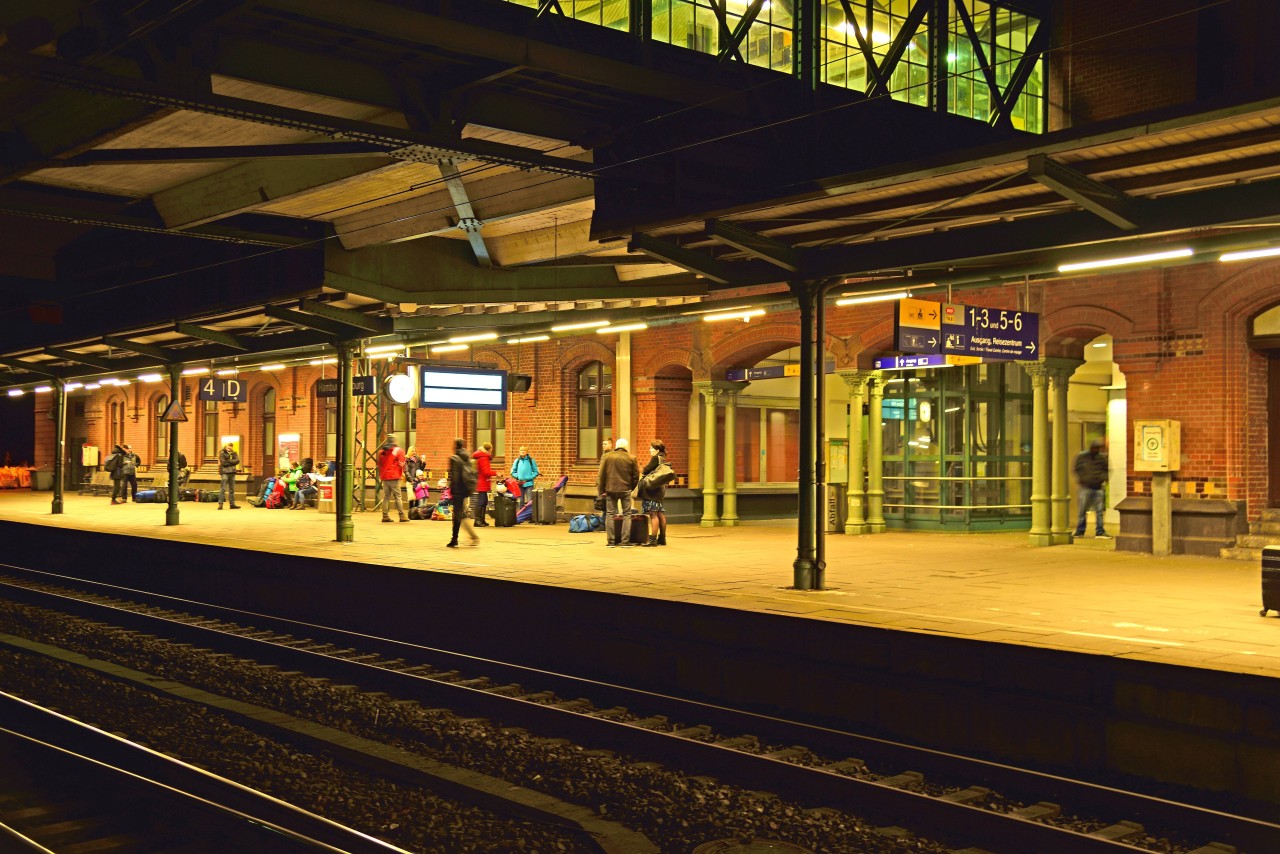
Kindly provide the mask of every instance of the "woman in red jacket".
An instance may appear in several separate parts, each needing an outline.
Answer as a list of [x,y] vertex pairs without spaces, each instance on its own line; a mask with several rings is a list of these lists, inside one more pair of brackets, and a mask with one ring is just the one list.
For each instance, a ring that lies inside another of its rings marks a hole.
[[489,494],[495,474],[491,464],[492,454],[492,447],[491,443],[485,443],[471,455],[476,465],[478,474],[476,492],[474,526],[488,526],[486,517]]

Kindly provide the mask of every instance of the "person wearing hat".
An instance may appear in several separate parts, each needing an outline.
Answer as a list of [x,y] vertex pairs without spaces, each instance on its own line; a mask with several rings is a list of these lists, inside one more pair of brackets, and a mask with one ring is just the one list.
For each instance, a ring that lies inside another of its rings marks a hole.
[[1075,537],[1083,537],[1085,532],[1088,512],[1093,511],[1096,518],[1095,537],[1101,539],[1110,539],[1104,528],[1105,498],[1103,487],[1108,478],[1109,464],[1103,441],[1099,438],[1091,441],[1089,449],[1079,454],[1075,460],[1074,469],[1079,485],[1079,515],[1075,533]]
[[224,502],[228,502],[231,509],[239,509],[239,505],[235,501],[235,477],[241,461],[233,443],[228,442],[222,449],[219,455],[219,470],[221,483],[217,510],[223,509]]
[[107,462],[106,466],[111,473],[113,484],[111,505],[124,504],[131,498],[136,502],[137,484],[136,473],[141,461],[139,457],[133,453],[130,445],[115,445],[113,455]]

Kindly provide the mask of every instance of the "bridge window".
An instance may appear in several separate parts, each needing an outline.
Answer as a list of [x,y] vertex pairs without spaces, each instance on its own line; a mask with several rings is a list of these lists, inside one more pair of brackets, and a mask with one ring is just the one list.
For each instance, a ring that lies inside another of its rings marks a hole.
[[753,6],[752,0],[727,0],[724,4],[724,28],[711,0],[653,0],[651,7],[651,29],[653,39],[713,55],[736,55],[749,64],[789,73],[794,69],[794,18],[790,3],[764,0],[757,9],[747,31],[735,45],[734,37]]
[[[919,15],[913,20],[910,13],[921,0],[891,0],[887,3],[868,0],[825,0],[825,18],[820,36],[823,82],[871,94],[888,93],[893,99],[923,106],[930,105],[929,49],[930,45],[929,15]],[[885,66],[899,36],[907,40],[885,80]],[[913,31],[903,34],[909,23]],[[853,14],[846,13],[846,6]]]
[[593,362],[585,367],[578,375],[578,460],[586,461],[599,459],[604,440],[612,440],[612,367],[599,362]]
[[950,112],[991,123],[999,116],[999,104],[986,80],[988,71],[993,75],[1000,100],[1006,99],[1015,81],[1023,88],[1009,111],[1013,128],[1035,133],[1042,133],[1045,103],[1043,58],[1027,56],[1029,45],[1041,22],[1024,14],[979,0],[969,0],[964,6],[976,38],[971,39],[963,17],[953,5],[949,26],[948,73],[948,104]]
[[557,2],[560,10],[565,16],[614,29],[626,31],[630,26],[630,0],[507,0],[521,6],[536,9],[548,7],[554,10]]

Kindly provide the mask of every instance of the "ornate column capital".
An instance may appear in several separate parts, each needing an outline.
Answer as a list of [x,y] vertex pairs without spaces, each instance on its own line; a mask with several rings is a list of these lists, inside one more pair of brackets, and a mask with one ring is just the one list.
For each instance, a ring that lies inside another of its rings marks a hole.
[[843,369],[835,372],[845,383],[851,394],[860,395],[865,392],[869,382],[876,376],[877,372],[872,370]]
[[1065,388],[1069,383],[1071,377],[1079,366],[1085,364],[1083,360],[1060,357],[1047,357],[1042,360],[1050,381],[1055,388]]
[[1047,387],[1049,375],[1049,367],[1046,363],[1045,359],[1033,361],[1017,361],[1016,363],[1022,367],[1031,378],[1033,388],[1043,388]]

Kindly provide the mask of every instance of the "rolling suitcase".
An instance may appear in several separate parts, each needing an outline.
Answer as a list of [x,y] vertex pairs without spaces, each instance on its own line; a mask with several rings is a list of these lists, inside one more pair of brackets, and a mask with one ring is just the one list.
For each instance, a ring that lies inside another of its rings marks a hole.
[[532,522],[536,524],[554,524],[556,520],[556,490],[549,488],[538,488],[533,491],[532,512]]
[[1262,595],[1262,608],[1259,615],[1265,617],[1270,610],[1280,611],[1280,547],[1274,546],[1265,546],[1262,551],[1261,579]]
[[493,505],[494,526],[502,527],[513,527],[516,523],[517,503],[516,499],[508,494],[495,494]]
[[648,538],[648,516],[633,510],[621,516],[614,516],[611,520],[614,544],[625,547],[632,546],[638,546],[644,544]]

